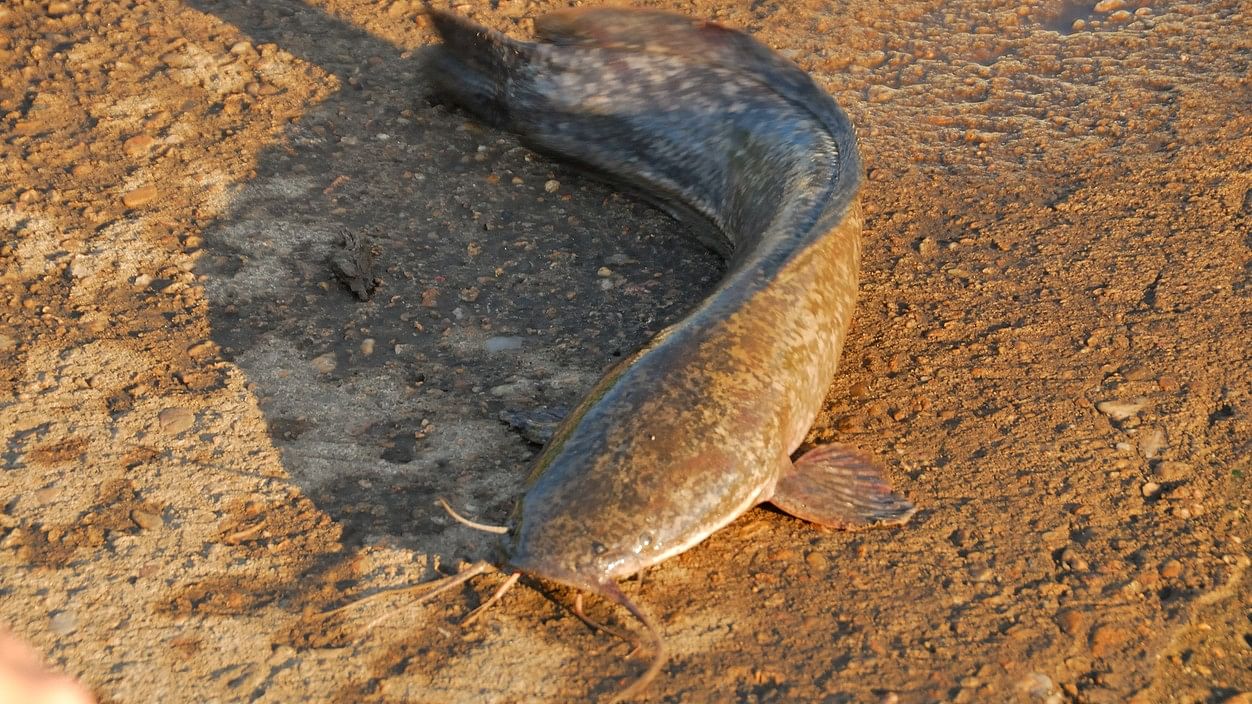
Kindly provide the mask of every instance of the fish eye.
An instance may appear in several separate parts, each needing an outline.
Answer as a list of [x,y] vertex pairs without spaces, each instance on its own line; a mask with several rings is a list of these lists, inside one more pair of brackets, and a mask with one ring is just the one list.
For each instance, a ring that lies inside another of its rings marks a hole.
[[608,550],[604,544],[597,542],[593,542],[591,546],[592,550],[595,555],[600,555],[604,554]]

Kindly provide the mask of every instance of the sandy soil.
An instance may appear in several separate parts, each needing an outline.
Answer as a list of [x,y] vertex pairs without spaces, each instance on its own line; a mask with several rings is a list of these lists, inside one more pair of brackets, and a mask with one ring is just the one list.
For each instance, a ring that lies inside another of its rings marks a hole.
[[[535,448],[498,420],[500,412],[575,402],[608,364],[681,315],[719,275],[721,264],[666,217],[427,100],[422,48],[433,40],[411,1],[13,0],[0,10],[0,621],[109,702],[297,701],[446,702],[575,701],[610,693],[643,668],[625,645],[573,619],[567,590],[517,588],[483,621],[464,629],[457,620],[500,582],[496,576],[421,608],[403,594],[325,619],[318,614],[358,596],[424,580],[490,553],[492,539],[452,523],[431,503],[438,494],[485,522],[505,519]],[[1252,591],[1247,544],[1252,442],[1252,129],[1247,5],[1236,0],[1059,2],[674,1],[649,3],[743,27],[817,76],[855,119],[868,168],[865,285],[843,367],[810,440],[838,438],[876,454],[921,511],[905,529],[854,534],[826,531],[765,508],[752,511],[702,545],[623,586],[661,620],[673,657],[648,697],[671,702],[1248,702],[1252,697]],[[562,3],[504,0],[456,6],[486,23],[525,36],[532,18]],[[378,288],[363,302],[342,286],[330,263],[346,234],[359,238]],[[591,616],[635,626],[614,608],[595,602]]]

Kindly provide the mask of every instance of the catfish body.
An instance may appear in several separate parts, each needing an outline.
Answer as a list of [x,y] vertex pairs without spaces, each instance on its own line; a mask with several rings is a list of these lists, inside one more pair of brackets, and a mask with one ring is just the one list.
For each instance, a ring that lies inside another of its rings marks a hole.
[[603,8],[556,13],[535,22],[539,42],[519,42],[450,14],[431,12],[443,42],[431,74],[444,94],[490,124],[515,132],[535,149],[585,166],[646,196],[687,223],[701,240],[728,258],[728,271],[716,287],[692,312],[615,366],[565,420],[536,460],[506,545],[508,568],[621,600],[614,581],[683,552],[758,503],[770,501],[794,515],[828,525],[854,527],[905,522],[914,508],[890,491],[879,469],[863,455],[840,445],[819,446],[792,463],[831,383],[853,311],[858,281],[862,220],[857,199],[863,176],[853,128],[841,108],[802,71],[740,32],[666,13]]

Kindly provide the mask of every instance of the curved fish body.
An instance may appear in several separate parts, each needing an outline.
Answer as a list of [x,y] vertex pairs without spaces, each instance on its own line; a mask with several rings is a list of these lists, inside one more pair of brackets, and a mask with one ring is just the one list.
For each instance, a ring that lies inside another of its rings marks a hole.
[[632,188],[683,219],[701,239],[729,259],[726,276],[691,313],[614,367],[563,423],[538,457],[506,546],[508,568],[605,595],[618,594],[613,582],[683,552],[755,505],[768,501],[807,520],[845,527],[903,523],[914,509],[890,490],[878,468],[864,456],[839,444],[817,447],[793,462],[834,376],[857,294],[862,219],[857,202],[863,174],[853,128],[839,106],[803,72],[744,34],[684,17],[649,11],[594,9],[558,13],[537,20],[538,42],[520,42],[443,12],[431,16],[444,41],[432,73],[443,92],[486,122],[515,132],[536,149],[582,165]]

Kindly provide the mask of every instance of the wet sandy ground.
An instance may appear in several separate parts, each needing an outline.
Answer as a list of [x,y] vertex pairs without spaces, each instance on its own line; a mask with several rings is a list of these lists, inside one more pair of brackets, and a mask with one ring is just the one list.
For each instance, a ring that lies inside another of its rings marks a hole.
[[[611,693],[644,666],[625,644],[587,629],[567,611],[573,594],[541,585],[514,590],[490,616],[466,629],[457,620],[499,583],[497,576],[419,609],[403,595],[327,619],[320,612],[389,586],[409,585],[490,553],[491,539],[450,522],[431,501],[441,495],[486,522],[505,519],[535,448],[497,419],[504,411],[574,403],[604,368],[682,314],[719,275],[722,265],[665,216],[427,100],[422,57],[432,38],[412,2],[11,1],[0,13],[0,621],[107,701],[574,701]],[[1248,528],[1252,390],[1252,130],[1247,6],[1238,2],[737,2],[647,2],[745,29],[816,75],[858,124],[867,168],[865,273],[859,315],[812,441],[839,439],[874,453],[921,511],[905,529],[853,534],[827,531],[762,508],[624,588],[659,618],[674,657],[647,695],[654,701],[1248,702],[1252,695]],[[519,37],[555,2],[500,1],[455,7]],[[363,302],[343,286],[330,264],[346,234],[358,238],[378,288]],[[598,601],[591,616],[634,625]]]

